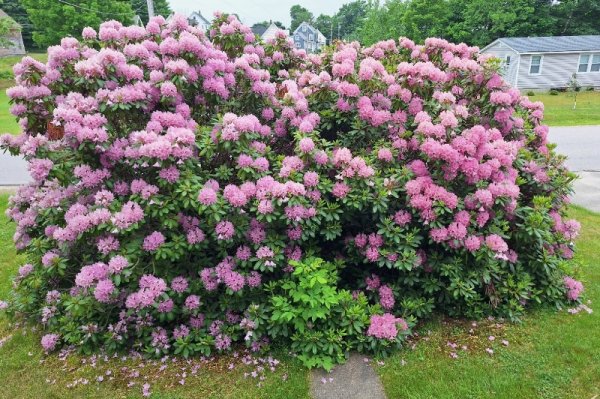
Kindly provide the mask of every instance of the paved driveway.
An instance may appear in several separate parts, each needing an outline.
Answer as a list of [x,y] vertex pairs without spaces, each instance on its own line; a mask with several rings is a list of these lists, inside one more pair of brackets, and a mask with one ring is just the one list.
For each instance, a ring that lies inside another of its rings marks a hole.
[[[575,194],[573,198],[573,202],[600,213],[600,126],[577,126],[575,127],[551,127],[549,137],[550,141],[557,143],[559,152],[568,156],[567,164],[570,169],[578,173],[580,178],[575,184]],[[27,183],[30,179],[25,162],[19,158],[0,153],[0,186],[14,186]]]
[[568,167],[579,175],[579,179],[574,184],[575,193],[572,199],[573,203],[580,205],[597,212],[600,212],[600,126],[581,126],[577,127],[554,127],[550,128],[549,141],[557,143],[557,150],[568,157],[566,163]]
[[567,165],[572,171],[579,172],[585,171],[600,172],[600,126],[579,126],[577,127],[551,127],[549,135],[549,141],[556,143],[558,152],[568,156]]
[[5,153],[0,150],[0,186],[14,186],[24,184],[31,180],[27,169],[27,165],[25,161],[18,157],[14,157],[7,153]]

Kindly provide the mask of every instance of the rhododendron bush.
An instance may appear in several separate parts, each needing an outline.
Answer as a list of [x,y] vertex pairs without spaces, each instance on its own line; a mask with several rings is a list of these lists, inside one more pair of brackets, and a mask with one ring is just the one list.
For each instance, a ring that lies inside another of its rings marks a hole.
[[531,102],[503,82],[496,63],[472,48],[432,38],[419,46],[407,39],[384,41],[366,49],[355,43],[338,43],[319,54],[304,54],[281,32],[273,41],[262,43],[233,17],[219,15],[206,35],[179,16],[167,23],[162,17],[153,18],[145,29],[107,21],[97,32],[86,27],[81,41],[69,37],[50,49],[47,65],[27,57],[14,67],[17,85],[7,91],[25,133],[19,136],[2,136],[2,147],[27,158],[33,182],[12,197],[8,214],[16,223],[15,246],[28,257],[15,279],[9,311],[41,322],[46,332],[41,344],[49,351],[62,344],[119,350],[135,347],[155,356],[170,352],[186,355],[226,350],[239,341],[258,351],[272,341],[292,340],[292,348],[308,359],[319,352],[331,357],[308,364],[329,366],[350,349],[382,353],[399,345],[415,321],[435,310],[449,315],[475,317],[494,315],[515,318],[533,303],[560,304],[578,299],[583,287],[567,273],[578,222],[563,219],[572,177],[547,141],[548,128],[542,124],[543,104]]

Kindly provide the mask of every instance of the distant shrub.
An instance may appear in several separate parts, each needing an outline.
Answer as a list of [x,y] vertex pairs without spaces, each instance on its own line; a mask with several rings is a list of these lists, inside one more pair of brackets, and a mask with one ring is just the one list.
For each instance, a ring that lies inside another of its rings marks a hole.
[[559,91],[556,89],[551,89],[549,92],[549,93],[551,96],[555,96],[559,95]]
[[535,92],[533,91],[529,91],[526,93],[528,97],[532,97],[535,96]]
[[3,147],[26,157],[34,181],[11,198],[8,216],[16,222],[15,246],[28,258],[15,277],[9,312],[40,322],[46,333],[42,343],[47,352],[66,344],[90,351],[101,346],[110,352],[135,348],[153,357],[171,353],[187,356],[228,351],[236,341],[258,351],[272,341],[288,343],[308,366],[330,367],[352,349],[382,354],[400,345],[415,320],[436,310],[452,316],[480,317],[494,315],[515,318],[534,303],[559,305],[580,297],[581,285],[565,278],[579,224],[562,219],[573,176],[547,143],[548,128],[542,124],[543,104],[529,100],[504,83],[496,68],[473,48],[430,38],[421,47],[406,39],[385,41],[364,49],[357,43],[339,43],[319,55],[299,52],[281,31],[270,43],[258,43],[252,32],[233,17],[217,16],[207,37],[181,17],[152,19],[147,27],[124,27],[114,21],[103,24],[98,33],[86,27],[82,42],[70,37],[50,49],[47,65],[26,57],[15,69],[17,85],[9,90],[13,114],[19,117],[24,135],[2,137]]

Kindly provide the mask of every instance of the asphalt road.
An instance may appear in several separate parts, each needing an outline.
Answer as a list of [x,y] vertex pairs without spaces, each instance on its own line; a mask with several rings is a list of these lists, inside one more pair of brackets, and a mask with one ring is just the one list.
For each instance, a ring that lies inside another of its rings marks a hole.
[[[577,126],[573,127],[551,127],[549,135],[549,141],[557,143],[558,152],[568,156],[567,165],[572,171],[577,172],[580,178],[575,182],[575,194],[573,198],[573,202],[598,212],[600,212],[600,126]],[[15,186],[27,183],[30,179],[25,162],[19,158],[0,153],[0,187]]]
[[12,186],[21,185],[29,182],[30,178],[26,162],[22,159],[18,157],[14,157],[9,154],[0,151],[0,186]]
[[551,127],[549,135],[549,141],[556,143],[558,152],[568,156],[567,165],[572,171],[579,172],[585,171],[596,172],[600,172],[600,126],[579,126],[575,127]]

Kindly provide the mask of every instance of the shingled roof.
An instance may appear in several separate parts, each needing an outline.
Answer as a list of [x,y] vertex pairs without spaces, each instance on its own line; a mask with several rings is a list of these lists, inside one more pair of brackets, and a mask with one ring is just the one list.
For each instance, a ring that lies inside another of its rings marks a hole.
[[486,48],[499,41],[503,43],[519,53],[551,53],[568,52],[591,51],[600,51],[600,35],[584,35],[582,36],[563,36],[541,37],[520,37],[500,38],[495,41]]

